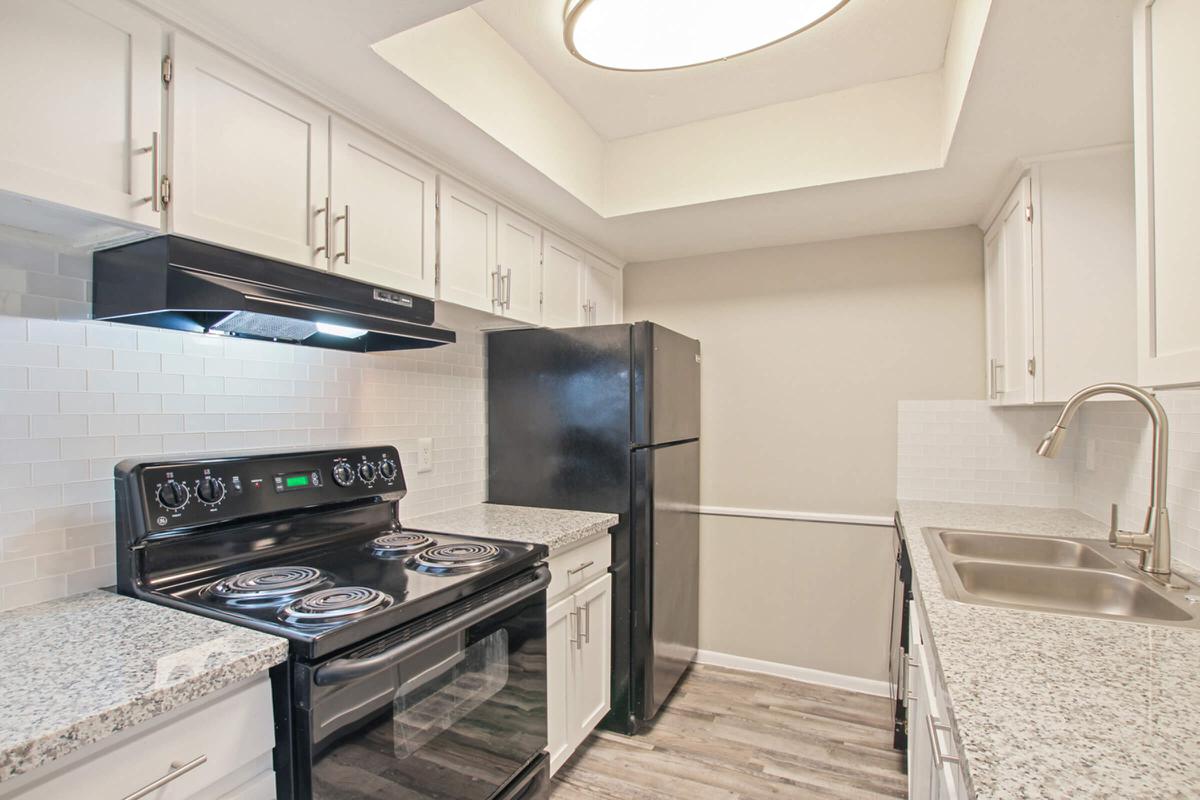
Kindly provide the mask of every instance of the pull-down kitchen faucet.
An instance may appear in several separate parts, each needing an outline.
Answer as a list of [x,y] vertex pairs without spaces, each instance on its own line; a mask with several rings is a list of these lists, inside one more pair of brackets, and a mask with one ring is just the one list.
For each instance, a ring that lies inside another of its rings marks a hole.
[[1080,390],[1068,400],[1055,426],[1046,434],[1037,448],[1037,454],[1053,459],[1061,449],[1068,426],[1081,405],[1096,395],[1110,393],[1125,395],[1139,402],[1150,416],[1152,423],[1152,455],[1150,501],[1142,533],[1119,531],[1117,503],[1112,505],[1109,539],[1110,546],[1137,551],[1139,557],[1138,568],[1169,587],[1180,588],[1172,579],[1171,564],[1170,528],[1166,503],[1168,444],[1168,419],[1165,411],[1152,392],[1125,383],[1100,383]]

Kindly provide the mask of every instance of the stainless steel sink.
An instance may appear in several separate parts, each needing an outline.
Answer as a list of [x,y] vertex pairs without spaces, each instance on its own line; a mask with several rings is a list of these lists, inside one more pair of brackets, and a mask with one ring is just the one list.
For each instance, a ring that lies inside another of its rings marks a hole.
[[1112,556],[1106,542],[1098,540],[1041,537],[1018,534],[936,529],[925,529],[924,535],[946,596],[967,603],[1196,628],[1200,628],[1200,621],[1187,597],[1196,590],[1190,585],[1184,590],[1168,589]]
[[1096,569],[1114,569],[1116,565],[1114,561],[1081,542],[1067,539],[1035,537],[1021,535],[997,534],[957,531],[940,531],[939,537],[945,549],[955,556],[978,559]]

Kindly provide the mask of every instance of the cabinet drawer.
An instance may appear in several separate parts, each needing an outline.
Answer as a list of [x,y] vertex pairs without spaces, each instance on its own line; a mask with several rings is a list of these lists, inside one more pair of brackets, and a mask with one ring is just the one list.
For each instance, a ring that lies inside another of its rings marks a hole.
[[[252,762],[258,761],[257,772],[269,767],[275,739],[270,681],[265,674],[209,697],[202,698],[165,715],[86,748],[64,759],[14,780],[0,796],[25,800],[59,800],[71,797],[124,798],[177,770],[182,773],[148,796],[156,800],[180,800],[209,794],[209,789]],[[202,762],[184,773],[181,767],[204,758]],[[258,787],[266,783],[260,775]],[[244,796],[255,797],[253,790]]]
[[552,576],[547,596],[550,601],[569,591],[573,591],[585,585],[606,572],[611,563],[611,547],[609,535],[604,535],[551,556],[548,561]]

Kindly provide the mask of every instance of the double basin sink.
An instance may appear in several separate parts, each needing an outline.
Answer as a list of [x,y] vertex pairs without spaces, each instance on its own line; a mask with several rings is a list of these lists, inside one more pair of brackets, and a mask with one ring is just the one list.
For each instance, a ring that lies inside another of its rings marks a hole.
[[1019,534],[940,529],[926,529],[924,533],[944,592],[950,598],[966,603],[1157,624],[1200,628],[1200,605],[1193,606],[1194,588],[1168,589],[1123,561],[1119,553],[1100,540],[1044,537]]

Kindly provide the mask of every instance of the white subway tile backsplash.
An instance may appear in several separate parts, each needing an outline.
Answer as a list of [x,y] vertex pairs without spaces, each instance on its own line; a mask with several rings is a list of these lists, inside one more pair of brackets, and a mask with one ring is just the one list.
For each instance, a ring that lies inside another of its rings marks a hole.
[[[1032,454],[1043,433],[1056,422],[1062,407],[994,408],[982,401],[900,402],[899,415],[897,495],[901,498],[1075,508],[1099,520],[1108,521],[1111,502],[1119,503],[1121,525],[1128,530],[1141,530],[1149,497],[1151,440],[1148,417],[1134,401],[1090,401],[1079,411],[1061,456],[1048,460]],[[1168,478],[1168,504],[1171,515],[1174,558],[1200,570],[1200,390],[1159,391],[1158,398],[1167,411],[1171,430]]]
[[355,354],[86,321],[90,255],[76,251],[59,252],[8,231],[0,232],[0,283],[11,293],[0,302],[0,490],[0,608],[10,608],[114,582],[112,468],[119,460],[256,448],[287,449],[388,442],[398,447],[405,467],[415,460],[417,437],[436,436],[435,470],[428,474],[406,469],[409,493],[402,503],[402,515],[409,516],[480,502],[485,496],[486,428],[483,339],[479,333],[462,332],[456,345],[412,353]]

